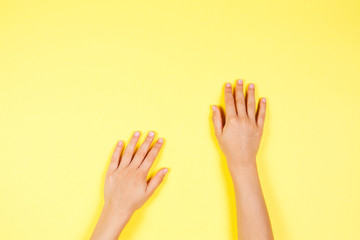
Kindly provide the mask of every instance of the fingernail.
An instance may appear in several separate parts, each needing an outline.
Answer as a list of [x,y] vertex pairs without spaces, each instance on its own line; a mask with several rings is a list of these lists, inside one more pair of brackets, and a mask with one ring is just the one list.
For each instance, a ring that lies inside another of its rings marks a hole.
[[149,134],[150,137],[153,137],[154,136],[154,132],[152,131],[150,131]]
[[163,171],[164,175],[168,172],[168,169],[166,167]]
[[263,97],[261,101],[264,103],[266,103],[266,99],[264,98]]
[[250,84],[249,87],[250,89],[254,89],[255,88],[254,84]]
[[230,83],[226,83],[226,87],[231,87],[231,84]]
[[136,135],[136,137],[140,135],[140,132],[136,131],[134,134],[135,137]]
[[163,143],[163,139],[161,138],[159,138],[158,141],[159,143]]
[[240,79],[236,82],[240,85],[244,84],[242,83],[244,82]]
[[216,109],[216,108],[213,104],[212,109],[214,112]]
[[121,146],[123,143],[121,139],[118,143],[118,146]]

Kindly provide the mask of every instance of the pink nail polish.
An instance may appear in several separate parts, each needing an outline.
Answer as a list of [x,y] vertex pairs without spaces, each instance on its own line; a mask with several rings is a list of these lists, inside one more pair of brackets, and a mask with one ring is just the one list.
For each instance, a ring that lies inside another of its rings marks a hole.
[[153,137],[154,136],[154,132],[152,131],[149,132],[149,137]]
[[254,84],[250,84],[249,87],[250,89],[254,89],[255,88]]
[[123,143],[121,139],[118,143],[118,146],[121,146]]
[[216,109],[216,107],[214,106],[212,106],[212,110],[215,111]]
[[266,99],[264,98],[262,98],[262,102],[265,103],[266,103]]
[[158,141],[159,143],[163,143],[163,139],[161,138],[159,138]]
[[226,83],[226,87],[231,87],[231,84],[230,83]]
[[136,137],[140,135],[140,134],[137,130],[134,134],[135,137],[136,135]]
[[168,172],[168,169],[166,167],[163,171],[164,175]]
[[244,82],[240,79],[236,82],[240,85],[244,84],[242,83]]

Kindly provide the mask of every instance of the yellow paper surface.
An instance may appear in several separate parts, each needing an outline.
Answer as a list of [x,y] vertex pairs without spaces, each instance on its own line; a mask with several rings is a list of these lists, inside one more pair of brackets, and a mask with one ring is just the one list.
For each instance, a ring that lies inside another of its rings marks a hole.
[[170,171],[159,191],[132,218],[120,238],[125,240],[236,239],[236,220],[233,190],[225,161],[216,143],[211,124],[211,104],[223,105],[223,83],[243,78],[246,84],[255,83],[257,97],[267,97],[268,104],[266,126],[258,158],[260,177],[276,240],[360,239],[360,153],[359,142],[360,98],[360,2],[348,0],[320,1],[68,1],[28,1],[0,0],[0,239],[88,239],[100,213],[103,200],[103,178],[114,146],[119,139],[127,141],[134,130],[140,130],[143,135],[152,130],[165,139],[165,146],[152,169],[151,174],[161,167],[169,167]]

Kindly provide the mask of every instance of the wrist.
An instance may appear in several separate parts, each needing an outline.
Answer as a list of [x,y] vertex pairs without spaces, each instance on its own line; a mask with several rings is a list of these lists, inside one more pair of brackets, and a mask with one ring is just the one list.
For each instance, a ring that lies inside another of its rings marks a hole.
[[121,204],[117,203],[118,204],[114,204],[106,203],[105,201],[102,211],[105,215],[111,216],[118,219],[120,218],[125,219],[130,219],[134,212],[128,208],[121,206]]
[[257,169],[256,159],[248,159],[244,160],[240,160],[232,161],[233,165],[232,163],[231,165],[229,160],[229,168],[230,174],[234,183],[235,184],[239,182],[239,181],[243,181],[243,179],[254,174],[258,174]]
[[112,229],[116,230],[120,229],[122,230],[133,214],[133,212],[127,209],[123,208],[118,209],[118,206],[114,206],[106,204],[104,204],[102,211],[101,216],[110,226]]
[[118,239],[119,236],[125,226],[130,219],[132,215],[133,214],[129,211],[124,210],[126,209],[118,209],[110,205],[106,204],[104,204],[100,217],[94,231],[93,235],[91,239],[93,240],[100,239]]
[[226,157],[228,165],[230,171],[240,171],[243,169],[256,167],[257,166],[256,161],[256,157]]

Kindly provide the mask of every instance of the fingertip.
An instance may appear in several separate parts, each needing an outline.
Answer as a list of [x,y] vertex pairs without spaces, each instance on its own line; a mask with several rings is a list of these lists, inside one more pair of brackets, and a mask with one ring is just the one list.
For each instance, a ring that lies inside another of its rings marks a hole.
[[212,107],[212,116],[211,116],[213,120],[217,120],[219,117],[219,112],[216,106],[214,104]]
[[265,97],[261,99],[261,101],[264,105],[266,102],[266,98]]
[[211,108],[213,112],[216,112],[216,108],[218,108],[214,105],[213,104]]

